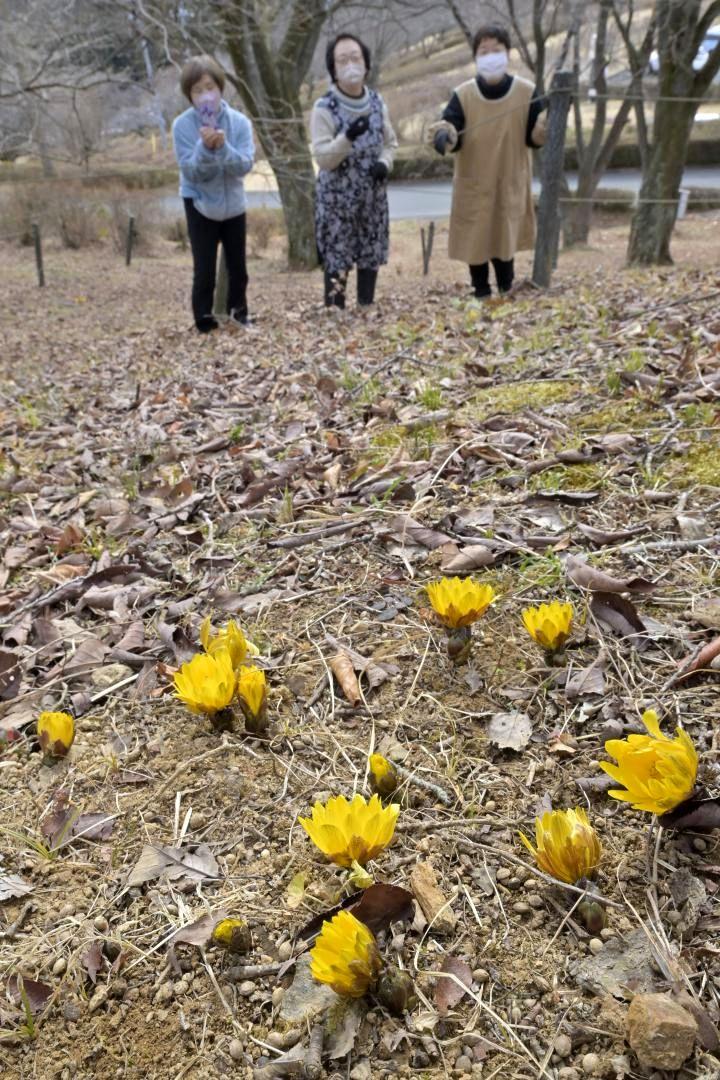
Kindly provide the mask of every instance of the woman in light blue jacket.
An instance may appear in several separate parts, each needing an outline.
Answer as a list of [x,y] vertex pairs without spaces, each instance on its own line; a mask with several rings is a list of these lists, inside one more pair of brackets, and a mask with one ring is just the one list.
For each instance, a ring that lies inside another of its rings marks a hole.
[[180,80],[181,89],[192,105],[173,122],[173,141],[180,172],[180,194],[184,201],[194,267],[192,294],[192,304],[195,323],[199,332],[208,332],[219,326],[212,312],[215,283],[218,244],[222,243],[228,270],[227,310],[231,318],[242,324],[248,323],[246,251],[246,203],[243,179],[254,163],[254,146],[251,123],[242,113],[230,107],[222,98],[225,80],[223,71],[211,57],[199,56],[191,59],[183,67]]

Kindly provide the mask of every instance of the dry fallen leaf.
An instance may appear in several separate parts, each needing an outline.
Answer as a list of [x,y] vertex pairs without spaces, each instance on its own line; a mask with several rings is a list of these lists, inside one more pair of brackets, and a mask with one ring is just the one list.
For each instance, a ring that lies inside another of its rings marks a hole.
[[329,665],[347,699],[354,708],[362,702],[362,696],[351,659],[345,651],[340,651],[330,659]]
[[648,592],[658,588],[655,584],[641,577],[637,577],[629,579],[618,579],[589,565],[585,560],[577,556],[569,555],[565,561],[565,569],[568,576],[575,585],[595,592],[612,593],[635,592]]
[[464,987],[470,990],[472,983],[472,971],[468,964],[460,958],[447,954],[440,969],[444,973],[454,976],[454,978],[438,978],[435,985],[434,1000],[439,1014],[444,1017],[466,994]]
[[502,713],[497,713],[488,721],[487,736],[489,741],[500,748],[509,748],[519,752],[528,745],[532,732],[532,724],[527,714],[517,711]]

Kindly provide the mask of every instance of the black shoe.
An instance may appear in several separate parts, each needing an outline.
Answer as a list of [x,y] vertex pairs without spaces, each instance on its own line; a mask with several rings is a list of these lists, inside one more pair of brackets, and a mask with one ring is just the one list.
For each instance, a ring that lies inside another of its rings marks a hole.
[[475,289],[473,292],[474,297],[478,299],[486,299],[492,297],[492,292],[490,288],[484,289]]
[[253,320],[249,316],[247,312],[240,312],[234,309],[230,314],[230,321],[231,321],[243,326],[247,326],[251,324]]
[[208,333],[218,328],[218,321],[212,316],[205,316],[197,320],[196,324],[197,330],[201,333]]

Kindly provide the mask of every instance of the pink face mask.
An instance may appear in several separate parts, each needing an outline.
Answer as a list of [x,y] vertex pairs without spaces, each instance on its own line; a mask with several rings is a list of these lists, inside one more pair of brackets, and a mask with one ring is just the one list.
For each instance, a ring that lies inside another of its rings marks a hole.
[[203,125],[208,126],[215,127],[221,103],[221,95],[219,90],[211,90],[209,91],[204,91],[194,98],[194,105],[200,114]]

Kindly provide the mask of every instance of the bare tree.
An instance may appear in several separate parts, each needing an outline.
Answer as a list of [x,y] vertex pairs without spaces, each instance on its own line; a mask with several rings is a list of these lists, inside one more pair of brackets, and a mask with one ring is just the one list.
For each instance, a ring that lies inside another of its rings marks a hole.
[[[582,97],[579,92],[574,99],[575,144],[578,166],[578,178],[575,192],[567,192],[563,222],[564,243],[568,246],[587,243],[592,217],[594,196],[633,109],[640,118],[638,129],[641,133],[645,128],[642,98],[643,77],[651,52],[655,29],[654,16],[651,17],[639,43],[635,41],[634,23],[635,13],[633,0],[625,4],[618,0],[600,0],[592,5],[582,4],[582,17],[594,31],[588,83],[593,114],[589,137],[585,136],[583,125]],[[609,53],[609,27],[611,15],[616,25],[623,45],[630,78],[625,83],[619,106],[612,121],[608,127],[609,90],[607,72]],[[583,79],[580,51],[581,21],[577,19],[573,28],[573,64],[578,90]]]
[[720,43],[716,44],[699,70],[694,70],[694,62],[708,29],[720,15],[720,0],[705,4],[698,0],[656,0],[657,39],[660,70],[651,139],[644,164],[638,207],[633,217],[627,259],[632,265],[671,264],[670,243],[677,212],[677,203],[693,122],[700,102],[720,68]]

